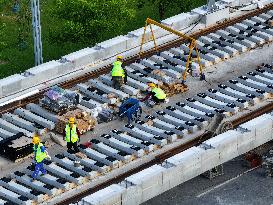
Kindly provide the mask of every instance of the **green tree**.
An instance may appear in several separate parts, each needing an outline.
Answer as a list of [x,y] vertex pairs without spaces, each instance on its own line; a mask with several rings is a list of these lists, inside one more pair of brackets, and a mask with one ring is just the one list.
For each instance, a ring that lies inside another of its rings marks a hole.
[[167,0],[149,0],[157,7],[160,20],[163,20],[165,18],[165,14],[169,7],[174,4],[173,1]]
[[[153,4],[157,9],[160,20],[164,20],[162,19],[166,18],[166,13],[172,11],[170,15],[174,15],[178,12],[182,13],[183,12],[187,12],[194,8],[195,8],[204,4],[206,4],[207,0],[148,0],[148,2]],[[141,5],[142,5],[147,1],[143,0],[140,0],[138,4]]]
[[16,19],[18,26],[18,45],[20,49],[26,49],[27,45],[27,40],[30,36],[32,34],[31,29],[31,20],[32,16],[30,8],[30,0],[21,0],[20,9],[18,13],[16,15]]
[[53,38],[61,41],[82,42],[93,44],[117,35],[119,35],[125,31],[127,23],[131,21],[135,17],[136,11],[135,0],[72,0],[57,0],[56,6],[52,11],[58,18],[63,20],[62,29],[57,32],[57,35],[53,35],[56,31],[51,31]]
[[[1,22],[0,20],[0,37],[3,36],[4,36],[4,34],[6,31],[6,24]],[[3,40],[3,38],[0,38],[0,50],[3,50],[7,45]]]
[[190,0],[175,0],[175,2],[180,10],[181,14],[183,12],[187,12],[202,5],[205,5],[207,2],[207,0],[198,0],[194,1]]

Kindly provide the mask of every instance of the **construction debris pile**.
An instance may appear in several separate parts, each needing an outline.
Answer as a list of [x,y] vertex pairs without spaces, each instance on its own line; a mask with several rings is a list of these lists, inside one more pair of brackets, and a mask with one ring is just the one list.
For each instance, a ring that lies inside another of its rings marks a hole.
[[44,96],[40,101],[40,105],[46,108],[51,111],[58,113],[60,112],[64,112],[68,110],[73,109],[79,104],[80,97],[79,94],[74,92],[65,90],[57,86],[53,86],[51,89],[46,92],[45,92]]
[[165,91],[168,96],[173,96],[173,95],[185,92],[188,90],[188,86],[180,83],[165,84],[164,82],[164,84],[160,84],[159,87]]
[[63,134],[66,124],[67,124],[70,117],[76,118],[75,119],[75,121],[80,132],[82,134],[95,128],[97,122],[96,118],[93,117],[88,113],[80,109],[75,109],[77,110],[70,111],[60,116],[58,116],[58,121],[56,124],[55,130],[59,133]]
[[28,137],[25,136],[24,133],[19,132],[13,136],[8,138],[1,141],[0,142],[0,147],[1,147],[0,151],[0,155],[12,161],[16,162],[21,159],[26,157],[33,153],[33,148],[32,139]]
[[157,75],[162,77],[166,76],[166,73],[164,71],[157,69],[156,69],[151,72],[152,74]]

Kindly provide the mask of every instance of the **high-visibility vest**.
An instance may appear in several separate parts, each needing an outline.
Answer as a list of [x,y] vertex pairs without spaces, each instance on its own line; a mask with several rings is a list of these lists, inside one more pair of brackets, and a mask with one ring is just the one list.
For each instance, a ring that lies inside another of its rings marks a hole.
[[37,147],[38,148],[36,148],[35,144],[33,148],[35,153],[35,161],[38,163],[42,162],[47,156],[47,155],[46,153],[41,151],[41,147],[44,145],[41,143],[39,143]]
[[153,92],[155,93],[155,97],[156,97],[161,100],[161,99],[165,99],[166,98],[166,94],[165,93],[162,89],[158,88],[153,88],[152,91]]
[[117,61],[113,63],[112,73],[112,77],[113,76],[125,77],[125,75],[124,71],[122,67],[122,62],[118,61]]
[[76,129],[76,125],[73,125],[72,129],[71,129],[69,124],[67,124],[65,129],[66,135],[66,142],[70,142],[74,143],[78,141],[78,135]]

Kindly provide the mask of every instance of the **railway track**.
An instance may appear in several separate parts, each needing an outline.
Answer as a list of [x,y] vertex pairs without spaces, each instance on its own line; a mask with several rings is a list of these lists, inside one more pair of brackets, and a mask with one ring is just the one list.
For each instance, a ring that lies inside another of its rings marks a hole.
[[[258,9],[248,14],[200,31],[193,34],[192,37],[198,39],[198,44],[200,51],[203,65],[209,65],[220,61],[225,58],[228,58],[270,41],[272,40],[273,30],[267,26],[267,21],[272,18],[272,13],[270,10],[273,6],[270,4],[262,9]],[[161,52],[158,57],[153,50],[148,51],[142,56],[147,58],[147,62],[134,63],[138,60],[138,55],[126,60],[129,72],[138,72],[135,74],[131,74],[130,78],[133,79],[129,83],[129,94],[134,94],[146,87],[142,84],[135,85],[135,81],[140,81],[140,83],[144,83],[148,81],[163,81],[167,82],[179,80],[181,74],[185,68],[185,63],[187,56],[188,49],[182,40],[176,40],[160,47],[159,50]],[[59,84],[64,88],[70,88],[76,85],[98,77],[109,72],[111,65],[109,65],[98,70],[89,73],[85,75]],[[41,90],[39,93],[29,97],[1,107],[0,114],[2,115],[7,112],[11,112],[17,108],[25,106],[30,103],[37,103],[46,90]],[[151,75],[151,71],[155,69],[163,69],[169,71],[167,74],[167,78],[160,78],[159,76]],[[101,80],[103,84],[110,85],[109,79],[104,78],[99,80]],[[242,24],[237,22],[241,22],[250,17],[251,19]],[[147,76],[150,78],[140,79],[140,76]],[[102,100],[98,95],[94,101]],[[259,14],[262,13],[262,16],[258,17],[252,17]],[[221,39],[221,37],[226,38],[226,40],[216,40]],[[211,35],[204,37],[198,38],[204,35]],[[83,92],[87,88],[82,88]],[[172,48],[175,46],[180,46],[180,47]],[[196,69],[198,65],[194,64]],[[147,71],[142,71],[147,68]],[[215,32],[213,35],[209,34]],[[267,12],[266,14],[262,12]],[[91,104],[87,102],[86,104]]]
[[[252,17],[266,12],[273,9],[273,4],[268,4],[264,8],[260,9],[256,9],[252,12],[226,21],[222,23],[217,24],[207,28],[200,31],[195,32],[189,36],[197,39],[200,37],[216,31],[227,27]],[[64,88],[70,88],[75,85],[79,83],[85,82],[91,78],[95,78],[110,71],[112,65],[108,65],[95,71],[93,71],[85,75],[68,81],[63,82],[59,85]],[[46,90],[41,90],[39,93],[27,98],[22,100],[16,101],[12,103],[1,107],[0,112],[1,115],[6,112],[11,112],[16,108],[24,106],[30,103],[36,103]],[[158,48],[158,53],[172,48],[180,45],[185,41],[182,39],[172,41],[167,44],[160,45]],[[128,65],[135,62],[139,60],[139,56],[135,55],[125,60],[124,64]],[[143,52],[142,58],[146,58],[150,57],[156,53],[153,49]]]
[[[194,133],[205,128],[213,116],[217,111],[232,116],[246,108],[258,105],[260,101],[264,101],[272,97],[273,72],[270,65],[265,65],[255,71],[231,80],[223,84],[219,85],[217,89],[211,89],[177,104],[156,112],[142,120],[113,131],[100,137],[98,141],[93,139],[91,148],[81,147],[81,151],[87,155],[87,160],[81,160],[82,166],[78,168],[72,167],[73,161],[78,160],[75,156],[67,153],[55,156],[52,162],[47,162],[46,167],[49,173],[45,176],[39,177],[36,185],[29,183],[31,167],[22,172],[15,172],[11,177],[1,178],[0,183],[0,197],[12,202],[22,204],[41,203],[42,200],[50,202],[57,196],[62,193],[94,180],[112,170],[129,163],[135,159],[148,154],[176,141],[190,133]],[[123,92],[113,90],[110,85],[109,76],[103,74],[109,71],[110,65],[105,67],[98,71],[92,72],[85,76],[60,84],[65,88],[69,88],[75,85],[85,97],[80,104],[90,109],[97,103],[102,104],[105,100],[102,96],[113,91],[121,99],[132,96],[145,89],[145,81],[161,81],[168,83],[180,80],[187,56],[187,46],[179,41],[175,41],[168,45],[161,46],[159,55],[154,55],[153,51],[146,52],[145,59],[136,62],[137,56],[127,60],[127,67],[130,73],[128,85]],[[198,43],[202,56],[202,65],[209,65],[259,46],[272,40],[273,32],[265,23],[273,16],[270,5],[238,19],[218,25],[216,29],[212,28],[199,32],[196,37],[209,34],[208,36],[199,38]],[[52,120],[55,116],[48,117],[44,110],[35,104],[42,95],[44,91],[40,93],[29,98],[8,105],[1,109],[2,118],[0,124],[0,137],[4,138],[22,129],[29,133],[28,126],[20,124],[9,128],[14,120],[10,120],[7,113],[14,111],[14,115],[33,123],[40,117],[48,121],[48,125],[42,122],[42,126],[52,125]],[[68,204],[107,185],[120,181],[128,176],[152,165],[163,161],[167,158],[197,144],[200,140],[200,135],[184,144],[158,156],[149,162],[114,178],[88,190],[67,201],[62,201],[61,204]],[[273,104],[271,103],[258,110],[233,121],[234,127],[254,117],[273,110]],[[166,73],[164,77],[155,75],[150,71],[163,68]],[[210,135],[204,135],[201,140],[206,140]],[[147,121],[153,122],[153,126],[147,126]],[[225,36],[226,40],[219,39],[221,35]],[[91,79],[99,76],[98,80]],[[252,19],[244,22],[248,18]],[[197,68],[196,64],[192,66]],[[180,46],[175,48],[172,46]],[[260,16],[252,17],[261,14]]]
[[[91,149],[81,146],[80,151],[87,155],[87,158],[82,160],[71,154],[65,152],[54,156],[52,161],[46,163],[47,175],[38,177],[37,185],[29,183],[31,173],[33,168],[30,166],[25,170],[12,174],[11,177],[7,177],[0,179],[0,197],[5,193],[4,198],[16,203],[22,203],[20,199],[25,199],[28,203],[39,202],[40,197],[49,203],[61,192],[71,191],[78,186],[83,186],[90,181],[96,180],[100,176],[106,175],[110,171],[119,168],[129,163],[136,158],[140,158],[165,146],[174,142],[179,141],[181,136],[187,136],[188,132],[193,133],[203,128],[214,114],[220,112],[230,116],[254,105],[259,105],[260,101],[264,101],[272,97],[273,91],[269,88],[271,84],[265,84],[257,81],[257,85],[252,83],[253,79],[259,79],[268,82],[273,82],[273,71],[266,64],[265,67],[258,69],[254,72],[248,72],[247,79],[243,76],[227,82],[218,86],[220,90],[210,90],[206,93],[200,94],[183,102],[179,102],[174,106],[167,107],[160,111],[155,112],[152,116],[146,116],[142,121],[138,121],[130,125],[126,125],[118,130],[113,130],[108,134],[104,134],[97,140],[91,140],[92,144]],[[164,153],[159,154],[155,158],[140,166],[130,170],[124,174],[119,175],[96,186],[89,189],[84,188],[82,193],[60,204],[68,204],[77,200],[110,184],[119,182],[128,176],[160,162],[174,155],[199,143],[209,138],[209,133],[189,139],[184,143]],[[244,93],[245,97],[249,101],[238,101],[237,106],[233,106],[238,99],[236,97],[234,103],[224,104],[219,101],[212,100],[213,96],[208,97],[209,93],[230,99],[227,94],[232,88],[236,95],[240,94],[240,89],[248,89],[251,94]],[[259,116],[273,109],[273,104],[270,103],[265,106],[234,120],[232,125],[236,126],[254,117]],[[191,116],[191,120],[196,122],[187,121],[181,122],[181,126],[172,126],[170,120],[181,121]],[[80,160],[83,166],[77,168],[72,165],[74,160]],[[205,120],[197,116],[202,112],[205,113],[203,117],[209,117]],[[186,111],[191,111],[191,114],[181,112],[186,106]],[[146,126],[147,121],[152,121],[154,125]],[[42,183],[45,189],[36,186]],[[193,110],[198,114],[194,117]],[[35,195],[30,190],[36,190]],[[260,86],[264,86],[264,89],[260,90]],[[168,132],[171,128],[173,132]],[[14,198],[16,192],[18,196]]]

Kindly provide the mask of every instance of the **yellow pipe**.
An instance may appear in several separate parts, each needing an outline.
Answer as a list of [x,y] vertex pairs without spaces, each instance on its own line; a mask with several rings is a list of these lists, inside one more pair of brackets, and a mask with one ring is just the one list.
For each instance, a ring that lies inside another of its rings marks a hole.
[[195,39],[184,34],[171,28],[153,20],[149,18],[147,18],[146,23],[149,24],[153,24],[165,30],[175,34],[178,36],[182,37],[183,38],[189,39],[191,41],[195,41]]

